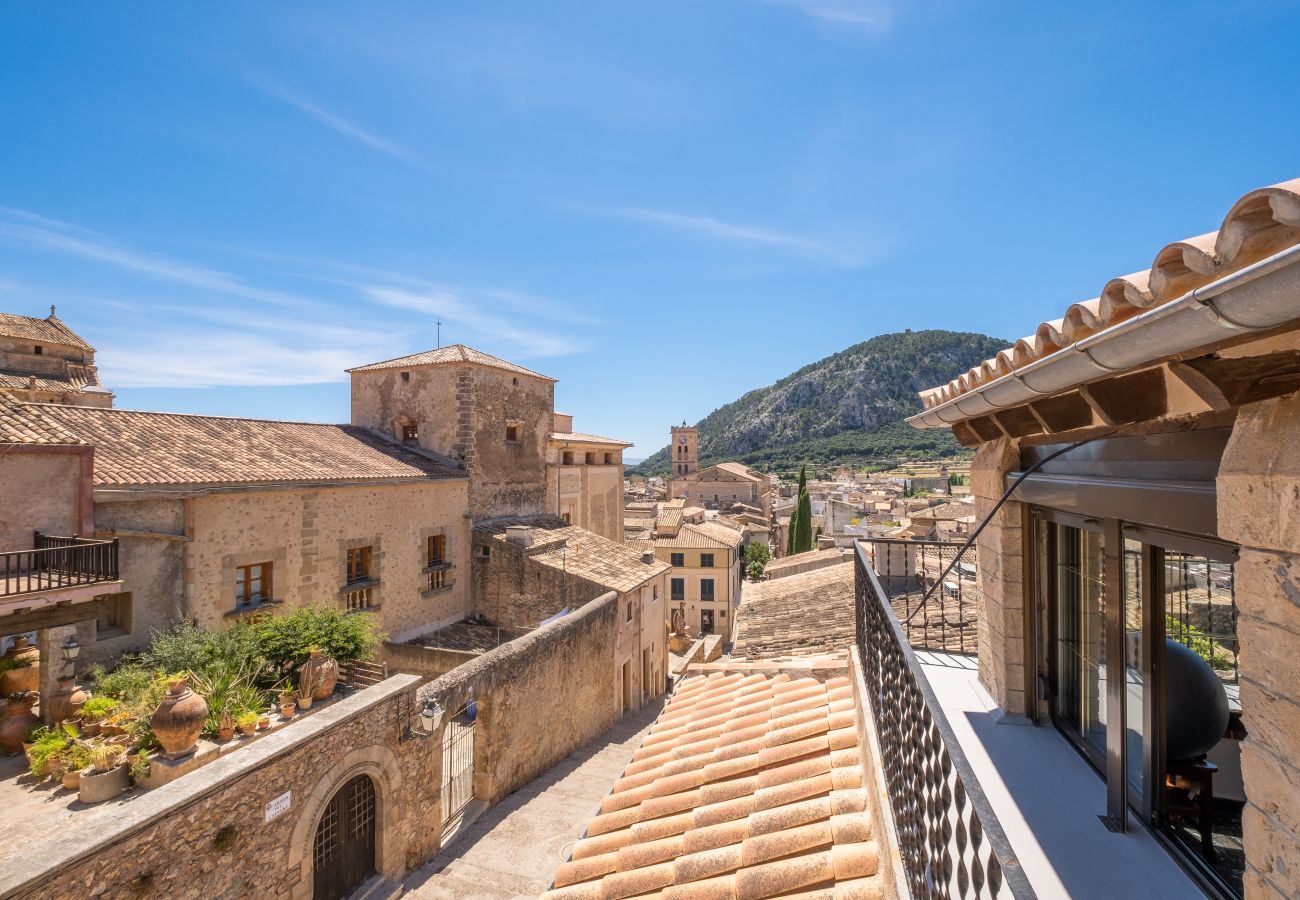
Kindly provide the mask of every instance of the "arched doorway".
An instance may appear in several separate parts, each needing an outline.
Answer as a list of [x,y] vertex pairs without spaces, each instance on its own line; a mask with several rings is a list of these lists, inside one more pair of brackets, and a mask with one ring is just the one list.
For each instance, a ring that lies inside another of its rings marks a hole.
[[363,774],[348,780],[331,798],[317,825],[313,846],[313,900],[340,900],[350,894],[375,872],[376,846],[376,793],[374,783],[369,776]]

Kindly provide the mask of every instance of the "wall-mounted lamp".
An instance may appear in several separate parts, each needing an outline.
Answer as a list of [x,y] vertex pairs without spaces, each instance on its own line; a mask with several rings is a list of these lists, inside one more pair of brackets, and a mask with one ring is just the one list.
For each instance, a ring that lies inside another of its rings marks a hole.
[[431,735],[440,725],[444,715],[444,711],[437,701],[432,699],[426,701],[424,707],[419,716],[419,726],[426,735]]
[[69,635],[61,644],[61,651],[63,659],[69,663],[73,663],[78,656],[81,648],[81,646],[73,635]]

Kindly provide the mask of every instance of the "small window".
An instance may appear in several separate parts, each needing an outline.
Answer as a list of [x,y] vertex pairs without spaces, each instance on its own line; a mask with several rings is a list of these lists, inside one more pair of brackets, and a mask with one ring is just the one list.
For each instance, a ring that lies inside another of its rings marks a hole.
[[43,355],[43,347],[39,345],[35,345],[33,349],[34,355]]
[[516,424],[508,424],[506,427],[506,441],[514,443],[518,443],[520,439],[520,427]]
[[410,378],[410,371],[404,371],[400,373],[401,380],[404,382],[409,382]]
[[597,454],[594,452],[585,452],[585,463],[588,465],[597,465]]
[[269,562],[236,567],[236,608],[249,608],[271,599],[272,586],[271,582],[272,566]]
[[563,465],[572,465],[574,462],[574,455],[572,451],[563,451],[562,458]]
[[413,443],[418,441],[418,423],[404,423],[402,430],[403,442]]
[[436,565],[446,562],[446,535],[433,535],[428,538],[427,545],[427,561],[428,565]]
[[658,588],[655,584],[652,588],[652,602],[656,602],[659,598],[658,593]]
[[706,601],[713,601],[715,596],[714,583],[714,579],[701,579],[700,586],[701,600]]
[[572,524],[571,513],[566,511],[561,514],[561,517],[565,524]]
[[131,591],[99,596],[93,599],[102,602],[96,621],[96,640],[103,640],[127,635],[131,629],[130,613],[132,596]]
[[491,550],[490,546],[484,545],[479,548],[479,557],[482,559],[489,559],[491,554]]
[[670,565],[674,567],[684,567],[684,553],[670,553]]
[[629,601],[626,608],[626,622],[632,622],[633,618],[633,603]]
[[604,455],[604,465],[613,465],[615,461],[614,458],[614,454],[607,451]]
[[371,547],[367,546],[347,550],[347,584],[353,584],[370,579]]
[[670,593],[672,601],[680,601],[685,599],[685,582],[684,578],[674,578],[670,580]]
[[700,566],[708,568],[714,567],[714,559],[715,557],[713,553],[702,553],[700,557]]

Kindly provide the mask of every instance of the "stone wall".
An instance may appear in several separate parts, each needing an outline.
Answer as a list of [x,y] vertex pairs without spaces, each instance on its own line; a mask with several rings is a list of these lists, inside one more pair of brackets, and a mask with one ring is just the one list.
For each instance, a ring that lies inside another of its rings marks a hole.
[[[990,520],[977,540],[980,605],[978,616],[978,649],[980,680],[996,702],[1009,714],[1025,714],[1024,626],[1025,608],[1022,503],[1011,500]],[[971,469],[971,488],[976,500],[976,519],[981,522],[1005,491],[1005,475],[1019,466],[1018,442],[1002,438],[981,445]]]
[[[553,512],[562,515],[568,513],[572,524],[617,542],[623,542],[623,465],[600,465],[589,466],[582,463],[583,451],[579,449],[573,451],[579,462],[567,466],[558,462],[548,465],[547,495]],[[622,455],[620,449],[614,454]]]
[[[377,793],[377,871],[390,878],[400,877],[436,852],[440,833],[440,746],[435,738],[407,737],[418,677],[397,676],[358,693],[166,785],[125,803],[87,809],[76,827],[49,841],[19,865],[0,866],[0,895],[25,897],[178,898],[228,897],[307,898],[312,895],[312,844],[317,822],[336,789],[357,775],[369,775]],[[289,793],[289,810],[267,822],[266,805]]]
[[80,512],[81,456],[75,452],[51,452],[44,448],[6,447],[0,457],[0,552],[33,549],[33,531],[64,535],[77,535],[81,531]]
[[[193,498],[185,578],[185,615],[207,628],[221,628],[235,612],[236,567],[264,562],[272,562],[272,598],[292,607],[320,602],[343,603],[348,549],[371,546],[372,603],[378,604],[380,625],[395,641],[461,619],[468,613],[469,524],[464,517],[467,500],[465,479],[382,485],[358,485],[212,493]],[[442,590],[430,591],[426,569],[428,536],[439,533],[446,535],[446,557],[453,567]]]
[[1216,482],[1219,535],[1240,545],[1240,558],[1235,568],[1241,693],[1247,737],[1242,744],[1242,770],[1248,802],[1243,815],[1243,837],[1247,861],[1246,896],[1253,899],[1295,897],[1300,878],[1300,394],[1242,408],[1224,455]]
[[[607,588],[572,574],[566,574],[551,567],[526,563],[526,549],[514,542],[498,540],[486,534],[475,531],[472,535],[472,610],[498,627],[531,628],[566,607],[575,609],[603,594]],[[489,551],[487,556],[482,555],[485,548]]]
[[558,620],[478,657],[419,689],[420,700],[435,699],[450,715],[475,698],[478,714],[475,736],[475,798],[494,804],[612,726],[619,711],[618,680],[611,677],[620,598],[611,591]]
[[384,641],[381,648],[380,660],[386,664],[390,673],[404,673],[416,675],[426,679],[436,678],[478,657],[478,653]]

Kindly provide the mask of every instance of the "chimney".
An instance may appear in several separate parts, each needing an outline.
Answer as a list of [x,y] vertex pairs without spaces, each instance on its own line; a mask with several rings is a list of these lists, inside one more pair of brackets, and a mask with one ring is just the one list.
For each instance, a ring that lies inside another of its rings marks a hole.
[[642,561],[646,564],[653,564],[656,558],[654,552],[651,550],[647,550],[642,553]]
[[531,547],[534,542],[534,531],[531,525],[511,525],[506,527],[506,536],[507,540],[526,548]]

